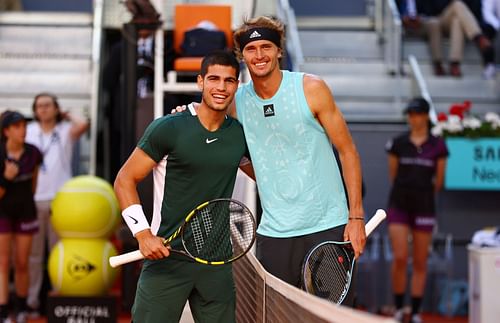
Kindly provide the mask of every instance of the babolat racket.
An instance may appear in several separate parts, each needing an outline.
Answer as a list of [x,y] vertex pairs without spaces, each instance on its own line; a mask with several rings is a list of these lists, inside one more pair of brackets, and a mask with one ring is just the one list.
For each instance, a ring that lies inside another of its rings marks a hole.
[[[341,304],[344,300],[349,290],[355,261],[354,253],[350,241],[325,241],[312,248],[305,257],[302,269],[302,281],[304,289],[309,293],[331,301],[337,304]],[[386,215],[385,210],[379,209],[366,225],[366,236],[369,236],[378,225],[385,219]]]
[[[231,199],[215,199],[201,204],[191,211],[186,217],[183,224],[169,237],[162,242],[167,246],[176,238],[181,237],[183,250],[170,249],[170,252],[182,253],[200,263],[211,265],[222,265],[236,260],[249,251],[255,241],[256,233],[256,222],[250,210],[241,202]],[[114,267],[145,258],[140,251],[138,250],[109,258],[110,266]]]

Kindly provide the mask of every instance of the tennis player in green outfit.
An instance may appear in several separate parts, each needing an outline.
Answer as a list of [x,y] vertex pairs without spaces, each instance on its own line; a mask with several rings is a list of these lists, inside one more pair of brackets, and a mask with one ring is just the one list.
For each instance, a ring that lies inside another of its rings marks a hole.
[[[154,120],[148,127],[134,150],[117,175],[114,186],[122,210],[122,216],[138,242],[140,251],[146,258],[139,278],[136,295],[132,311],[132,320],[136,323],[156,323],[179,322],[185,303],[188,299],[194,319],[198,322],[235,322],[235,290],[231,265],[209,266],[192,262],[186,257],[169,253],[169,249],[162,244],[163,237],[170,236],[182,223],[185,216],[195,207],[203,202],[217,198],[228,198],[232,195],[238,167],[251,176],[253,172],[251,165],[246,158],[248,154],[242,127],[239,122],[226,114],[227,108],[232,101],[238,86],[239,64],[231,52],[215,52],[203,58],[200,76],[196,79],[202,94],[202,102],[195,108],[192,104],[186,111]],[[142,209],[136,187],[152,170],[154,178],[154,204],[152,221],[150,226]],[[177,247],[175,239],[171,248]]]

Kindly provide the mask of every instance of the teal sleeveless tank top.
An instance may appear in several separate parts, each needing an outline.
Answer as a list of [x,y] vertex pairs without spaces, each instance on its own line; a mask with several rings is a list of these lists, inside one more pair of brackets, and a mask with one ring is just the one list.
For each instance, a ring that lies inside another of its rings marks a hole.
[[303,88],[303,73],[282,71],[283,77],[278,92],[270,99],[262,99],[255,93],[252,82],[242,85],[236,95],[237,116],[244,129],[246,139],[256,176],[258,189],[263,211],[258,233],[270,237],[293,237],[322,231],[346,223],[348,214],[346,198],[338,166],[333,153],[332,146],[325,131],[313,115],[307,103]]

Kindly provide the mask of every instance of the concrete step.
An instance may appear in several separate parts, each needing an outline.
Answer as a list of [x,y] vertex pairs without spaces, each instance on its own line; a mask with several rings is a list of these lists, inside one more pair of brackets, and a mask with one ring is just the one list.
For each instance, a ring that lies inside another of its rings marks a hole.
[[493,80],[488,80],[488,81],[476,78],[464,78],[459,79],[451,78],[430,78],[426,79],[428,88],[432,98],[436,100],[444,99],[457,100],[473,100],[485,102],[500,102],[500,94],[497,83]]
[[31,106],[33,97],[40,92],[51,92],[58,96],[64,110],[70,109],[84,115],[89,115],[92,78],[92,14],[66,13],[22,13],[0,14],[0,109],[14,109],[19,110],[28,116],[32,115]]
[[403,111],[406,103],[409,99],[411,94],[411,84],[409,79],[401,79],[388,77],[382,77],[364,76],[361,85],[359,76],[354,74],[350,76],[340,76],[324,75],[323,78],[330,88],[337,104],[341,110],[346,120],[350,122],[404,122]]
[[[340,97],[335,99],[337,104],[345,118],[348,122],[398,122],[405,123],[406,118],[403,111],[408,101],[406,98],[402,100],[391,99],[375,101],[376,100],[364,101],[361,99]],[[472,101],[472,107],[471,114],[483,117],[488,112],[493,112],[500,113],[500,109],[497,103],[484,103],[476,101]],[[448,114],[450,106],[455,103],[461,103],[462,101],[445,100],[447,101],[434,101],[434,106],[437,113],[443,112]]]
[[296,18],[297,22],[298,28],[303,29],[308,29],[312,30],[316,29],[333,29],[337,30],[341,29],[350,30],[373,30],[374,26],[374,20],[367,16],[356,16],[344,17],[334,16],[336,17],[328,16],[299,16]]
[[21,55],[14,56],[2,57],[0,60],[0,71],[5,72],[35,73],[44,72],[52,72],[75,73],[83,74],[92,72],[92,65],[90,59],[62,58],[36,58],[36,59],[24,57],[20,57]]
[[67,26],[62,27],[42,26],[32,26],[2,25],[0,29],[0,55],[10,57],[24,57],[33,59],[46,57],[46,56],[62,58],[91,58],[92,42],[92,30],[91,26],[87,27],[79,26],[75,27]]
[[[415,56],[419,61],[424,62],[432,62],[430,51],[427,41],[425,39],[411,38],[410,39],[404,38],[402,43],[403,47],[403,57],[407,58],[407,56],[411,54]],[[471,64],[481,65],[481,57],[479,51],[475,45],[471,41],[466,41],[464,48],[464,54],[463,63],[467,64]],[[445,39],[442,46],[443,54],[443,61],[448,62],[449,41]]]
[[[462,77],[458,79],[470,79],[479,81],[483,81],[482,74],[483,70],[483,66],[479,64],[468,63],[461,64]],[[448,75],[438,77],[434,75],[433,66],[432,62],[426,61],[419,61],[418,62],[421,69],[423,75],[426,79],[430,78],[445,79],[452,78],[457,79]],[[404,64],[404,71],[408,73],[410,70],[409,64]],[[449,71],[449,64],[443,64],[445,71]]]
[[304,57],[315,58],[322,57],[356,59],[382,59],[382,48],[379,46],[376,34],[372,31],[357,31],[307,30],[299,30],[299,36],[302,46]]
[[2,76],[0,79],[0,95],[10,95],[28,93],[34,93],[42,91],[51,91],[55,93],[63,93],[72,96],[78,96],[89,95],[91,90],[91,76],[89,73],[85,74],[81,74],[68,72],[39,72],[25,73],[15,72],[2,72]]
[[400,97],[408,97],[410,94],[411,82],[409,78],[387,77],[376,77],[355,75],[347,76],[343,75],[339,76],[327,75],[322,75],[323,78],[332,90],[334,96],[362,97],[366,99],[374,99]]
[[[304,54],[304,62],[301,67],[301,71],[318,75],[323,78],[331,89],[337,103],[348,121],[406,122],[402,112],[407,102],[413,96],[411,72],[409,65],[405,63],[403,68],[407,75],[401,77],[388,75],[382,55],[382,49],[374,32],[361,31],[317,30],[300,30],[300,37]],[[483,114],[489,111],[500,111],[500,83],[493,80],[483,80],[482,75],[482,67],[479,54],[473,43],[467,43],[465,50],[466,58],[462,65],[463,78],[459,78],[434,76],[426,40],[404,40],[404,51],[416,55],[429,91],[438,112],[447,112],[452,103],[467,100],[473,101],[474,113]]]
[[379,60],[363,60],[352,58],[322,58],[306,57],[303,65],[302,63],[300,70],[307,73],[322,75],[328,74],[329,75],[363,75],[384,77],[387,73],[387,69],[384,63]]
[[[330,88],[337,102],[348,119],[353,117],[369,119],[401,120],[402,112],[407,102],[412,96],[412,82],[410,77],[396,78],[398,77],[363,75],[361,84],[359,75],[353,74],[351,76],[330,74],[322,76]],[[467,78],[460,79],[431,77],[427,79],[427,85],[437,111],[447,112],[449,107],[453,103],[468,100],[474,103],[474,113],[483,114],[489,111],[495,111],[500,113],[500,91],[496,82],[491,80],[487,81],[481,79]]]
[[294,9],[295,13],[298,17],[307,16],[328,16],[333,19],[333,16],[345,16],[343,17],[366,15],[368,2],[372,3],[372,0],[352,0],[348,1],[334,0],[329,1],[319,0],[311,0],[307,1],[299,0],[289,0],[290,6]]
[[336,102],[343,115],[347,122],[404,122],[404,117],[403,112],[404,106],[404,102],[390,98],[386,98],[377,100],[363,100],[363,98],[356,98],[336,97]]

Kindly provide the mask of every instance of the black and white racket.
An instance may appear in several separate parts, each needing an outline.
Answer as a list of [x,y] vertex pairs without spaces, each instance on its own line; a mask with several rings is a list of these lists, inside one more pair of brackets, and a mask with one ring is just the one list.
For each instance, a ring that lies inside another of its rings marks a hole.
[[[255,241],[256,233],[256,222],[250,210],[241,202],[231,199],[215,199],[201,204],[191,211],[186,217],[183,224],[169,237],[164,240],[164,245],[169,245],[175,238],[181,237],[183,250],[172,249],[169,251],[183,254],[202,264],[213,265],[222,265],[236,260],[249,251]],[[136,250],[131,252],[109,258],[110,266],[114,267],[145,258],[140,251]]]
[[[305,290],[309,293],[331,301],[337,304],[341,304],[348,293],[351,282],[355,260],[354,253],[350,241],[326,241],[317,245],[310,250],[305,257],[302,269],[302,283]],[[386,217],[386,212],[380,208],[365,226],[366,236],[369,236],[373,231]]]

